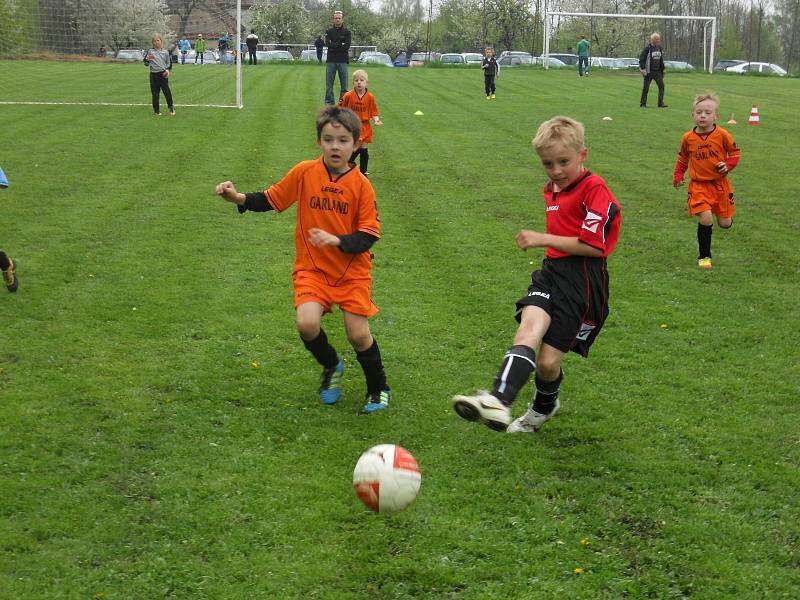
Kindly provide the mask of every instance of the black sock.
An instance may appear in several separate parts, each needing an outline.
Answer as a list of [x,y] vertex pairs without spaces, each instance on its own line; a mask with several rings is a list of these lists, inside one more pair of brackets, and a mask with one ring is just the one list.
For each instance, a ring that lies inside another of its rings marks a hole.
[[532,348],[522,345],[516,345],[511,347],[505,355],[499,372],[495,379],[492,394],[509,407],[514,401],[521,388],[525,385],[535,368],[535,354]]
[[699,253],[698,258],[711,258],[711,241],[713,225],[703,225],[698,222],[697,234]]
[[360,156],[362,150],[360,148],[356,150],[351,154],[349,161],[349,162],[355,164],[356,159]]
[[533,410],[542,414],[549,414],[553,409],[559,394],[560,385],[563,379],[563,370],[561,370],[556,380],[549,382],[542,380],[537,373],[535,379],[536,392],[533,404]]
[[379,348],[376,340],[373,339],[373,343],[367,350],[361,351],[356,350],[356,357],[362,368],[365,375],[367,386],[367,393],[370,394],[378,393],[383,390],[388,389],[385,373]]
[[360,169],[362,173],[367,173],[368,171],[369,153],[367,148],[363,148],[359,151],[361,152]]
[[312,354],[319,364],[328,369],[333,368],[339,363],[339,359],[335,349],[329,343],[326,334],[323,329],[320,329],[320,334],[313,340],[307,341],[301,337],[304,345]]
[[8,257],[5,253],[5,252],[0,251],[0,270],[5,271],[10,267],[10,261]]

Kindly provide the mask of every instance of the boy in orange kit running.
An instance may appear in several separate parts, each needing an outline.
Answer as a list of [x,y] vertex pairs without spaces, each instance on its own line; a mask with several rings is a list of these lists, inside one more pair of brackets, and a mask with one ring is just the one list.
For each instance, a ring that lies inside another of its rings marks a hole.
[[366,377],[367,391],[363,412],[370,413],[387,408],[392,395],[387,383],[379,347],[370,332],[368,318],[379,312],[371,298],[372,245],[381,237],[374,191],[368,179],[349,164],[350,155],[359,147],[360,124],[358,116],[348,109],[328,105],[319,112],[316,119],[317,143],[323,152],[320,158],[300,162],[280,181],[262,192],[239,193],[230,180],[216,186],[216,193],[237,206],[240,214],[248,210],[258,212],[273,210],[283,212],[293,204],[297,204],[297,221],[295,233],[295,262],[292,276],[297,327],[303,343],[323,368],[319,392],[322,402],[327,405],[335,404],[340,396],[344,364],[328,340],[320,321],[335,303],[342,309],[346,334]]
[[361,125],[360,146],[356,149],[351,157],[349,162],[354,162],[356,157],[360,156],[360,170],[365,175],[369,175],[368,167],[369,157],[368,146],[373,140],[373,131],[371,125],[372,119],[377,127],[382,125],[374,95],[367,90],[368,78],[366,71],[360,69],[353,72],[353,88],[340,99],[339,106],[353,110],[360,117]]
[[711,240],[714,214],[720,227],[726,230],[732,226],[735,212],[733,189],[727,176],[738,164],[741,152],[729,132],[715,124],[719,112],[719,98],[712,94],[700,94],[694,99],[692,116],[696,127],[683,135],[674,171],[673,184],[676,188],[683,184],[684,175],[688,168],[690,180],[688,188],[688,210],[691,215],[696,215],[698,219],[697,237],[698,241],[698,267],[705,269],[712,269]]

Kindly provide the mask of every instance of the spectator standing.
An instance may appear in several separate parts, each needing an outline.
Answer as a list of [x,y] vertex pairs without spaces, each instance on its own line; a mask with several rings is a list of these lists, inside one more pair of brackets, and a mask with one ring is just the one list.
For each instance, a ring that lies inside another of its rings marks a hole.
[[227,51],[229,47],[230,39],[227,32],[221,32],[218,39],[219,63],[222,64],[227,64]]
[[180,60],[181,64],[185,64],[186,56],[189,50],[191,49],[191,44],[184,34],[179,41],[178,45],[180,52]]
[[207,48],[207,44],[202,34],[198,34],[195,43],[195,49],[196,53],[194,62],[196,63],[199,56],[201,65],[204,64],[204,53]]
[[326,86],[325,105],[334,105],[333,88],[336,75],[338,72],[340,87],[339,101],[348,90],[348,73],[349,51],[351,43],[351,32],[343,26],[343,11],[335,11],[333,17],[333,27],[327,30],[325,37],[325,44],[328,49],[326,65]]
[[664,84],[663,79],[665,67],[662,48],[660,44],[661,38],[659,33],[653,32],[650,38],[650,42],[642,51],[639,57],[639,63],[640,71],[643,77],[643,87],[640,100],[640,107],[646,108],[649,89],[651,81],[655,81],[658,87],[658,107],[663,108],[668,108],[664,101]]
[[323,36],[318,36],[316,40],[314,41],[314,45],[316,49],[316,53],[319,64],[322,62],[323,52],[324,47],[325,49],[325,42],[322,37]]
[[495,99],[496,85],[496,79],[499,75],[500,67],[495,57],[494,48],[486,47],[481,67],[484,73],[484,78],[486,98],[489,99]]
[[589,59],[590,43],[587,39],[585,33],[578,43],[576,49],[578,57],[578,66],[579,76],[583,78],[584,68],[587,77],[589,75],[590,61]]
[[257,57],[256,53],[259,39],[255,31],[251,29],[250,34],[246,38],[246,45],[248,50],[249,60],[250,65],[257,65]]

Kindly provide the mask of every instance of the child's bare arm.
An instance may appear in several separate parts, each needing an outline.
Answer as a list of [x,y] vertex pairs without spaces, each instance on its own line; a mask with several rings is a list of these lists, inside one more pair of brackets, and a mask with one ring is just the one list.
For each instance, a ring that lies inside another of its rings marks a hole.
[[579,256],[602,257],[603,253],[600,249],[594,247],[580,240],[576,237],[561,236],[529,230],[521,230],[514,239],[520,249],[525,250],[529,248],[544,247],[550,247],[569,254]]
[[231,181],[226,181],[217,185],[214,192],[228,201],[239,205],[243,205],[246,198],[245,194],[237,192],[237,191],[234,185]]
[[309,241],[314,247],[337,246],[341,245],[339,237],[319,228],[311,228],[309,231]]

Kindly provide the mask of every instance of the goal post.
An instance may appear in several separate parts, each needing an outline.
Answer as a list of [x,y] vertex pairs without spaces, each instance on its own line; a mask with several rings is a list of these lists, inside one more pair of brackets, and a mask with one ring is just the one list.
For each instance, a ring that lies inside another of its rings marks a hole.
[[[201,4],[169,2],[162,0],[0,0],[0,68],[14,85],[0,85],[0,104],[39,104],[105,106],[151,106],[147,67],[143,63],[144,54],[152,45],[152,37],[158,34],[174,59],[169,80],[176,107],[242,108],[242,4],[241,0],[213,0]],[[224,32],[229,38],[226,60],[220,60],[219,40]],[[205,42],[206,52],[197,53],[195,49],[200,38]],[[179,45],[180,40],[188,41],[189,49],[184,57]],[[191,9],[190,5],[204,7]]]
[[[665,20],[678,20],[701,21],[703,26],[703,69],[713,74],[714,50],[716,39],[716,17],[706,16],[684,16],[640,14],[593,13],[579,12],[548,11],[546,5],[543,14],[544,21],[543,34],[543,54],[549,57],[549,45],[551,34],[552,18],[564,16],[573,17],[596,17],[630,19]],[[709,25],[711,29],[709,46],[708,42],[708,31]],[[545,60],[543,65],[547,70],[549,61]]]

